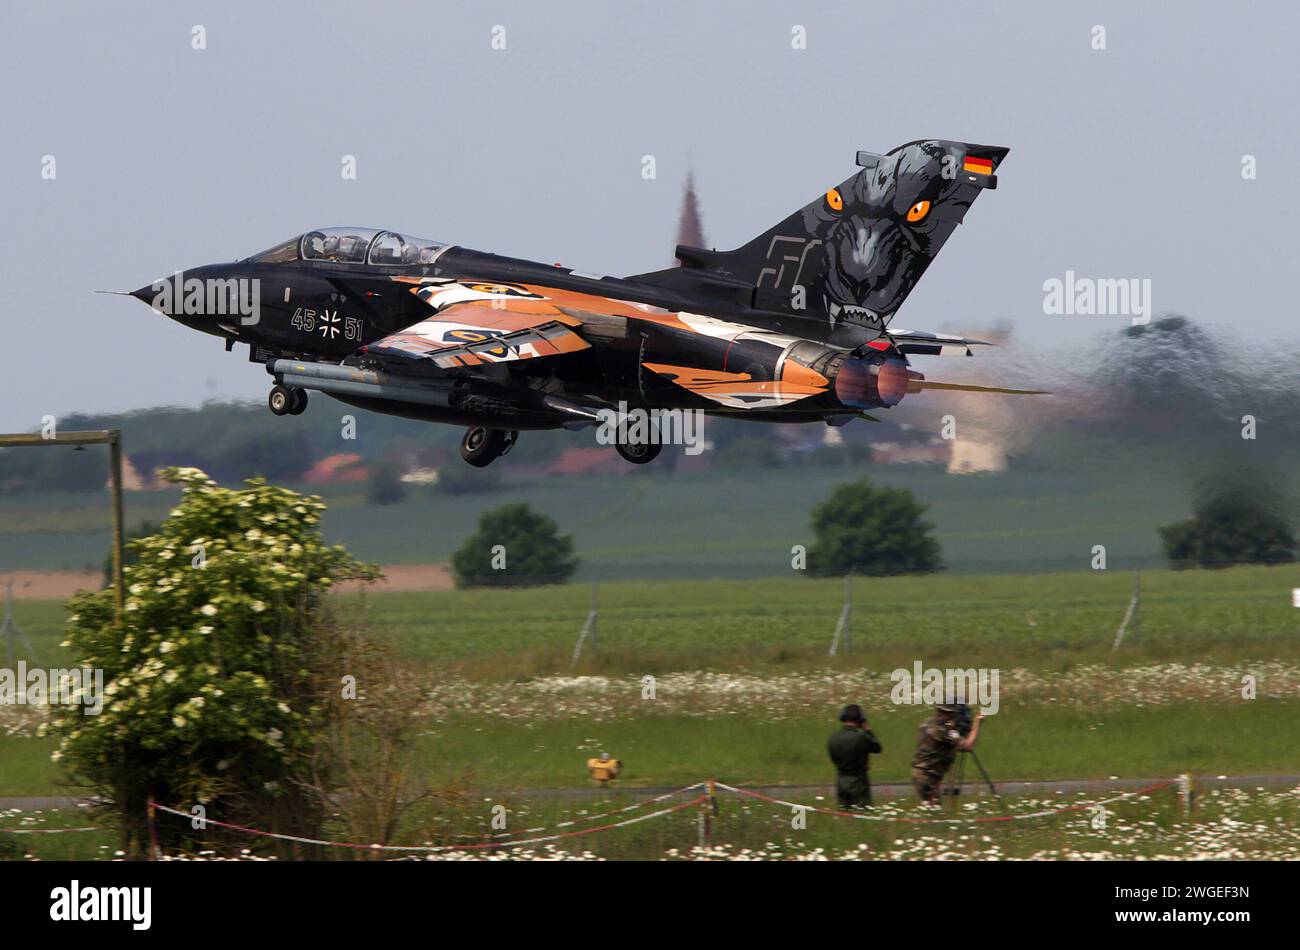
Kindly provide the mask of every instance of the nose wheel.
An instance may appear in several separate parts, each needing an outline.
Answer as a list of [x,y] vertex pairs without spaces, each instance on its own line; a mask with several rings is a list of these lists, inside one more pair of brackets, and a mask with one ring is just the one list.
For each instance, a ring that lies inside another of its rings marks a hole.
[[308,398],[306,390],[295,387],[288,387],[278,384],[273,386],[268,396],[268,406],[271,412],[277,416],[290,415],[299,415],[304,411],[308,403]]
[[468,428],[461,442],[461,457],[471,465],[477,467],[485,467],[498,458],[508,453],[518,439],[518,430],[491,429],[479,426]]

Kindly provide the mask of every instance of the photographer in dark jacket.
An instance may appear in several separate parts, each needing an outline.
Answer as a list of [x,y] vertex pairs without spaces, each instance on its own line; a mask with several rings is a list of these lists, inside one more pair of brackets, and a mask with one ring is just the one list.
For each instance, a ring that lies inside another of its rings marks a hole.
[[828,753],[837,770],[836,791],[839,804],[842,809],[871,806],[871,793],[868,775],[868,756],[882,753],[882,745],[868,728],[866,717],[858,704],[848,704],[838,716],[842,727],[834,732],[827,743]]

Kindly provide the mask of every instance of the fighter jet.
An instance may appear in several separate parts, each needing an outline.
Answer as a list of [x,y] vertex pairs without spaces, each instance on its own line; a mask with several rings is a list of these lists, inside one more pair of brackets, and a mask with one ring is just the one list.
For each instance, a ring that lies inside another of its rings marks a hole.
[[934,389],[1011,393],[1032,391],[929,381],[911,366],[911,356],[969,354],[984,341],[890,327],[896,312],[983,189],[993,189],[1008,148],[924,139],[881,154],[858,152],[858,171],[747,243],[728,252],[678,245],[678,267],[626,277],[604,276],[488,253],[388,230],[348,227],[313,229],[233,264],[210,264],[154,282],[131,294],[188,327],[223,338],[228,351],[242,343],[273,378],[267,405],[277,415],[302,413],[312,390],[367,410],[467,427],[460,449],[464,460],[481,468],[509,451],[521,431],[610,425],[619,454],[634,465],[652,461],[663,447],[656,426],[623,424],[635,412],[653,420],[674,409],[763,421],[841,424],[896,405],[908,394]]

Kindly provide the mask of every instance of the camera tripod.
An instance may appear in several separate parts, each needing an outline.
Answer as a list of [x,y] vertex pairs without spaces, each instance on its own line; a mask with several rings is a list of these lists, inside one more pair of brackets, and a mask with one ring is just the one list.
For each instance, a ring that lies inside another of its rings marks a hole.
[[971,758],[975,763],[990,793],[996,801],[1000,810],[1006,811],[1003,802],[987,771],[973,749],[959,752],[955,769],[949,772],[949,784],[945,792],[955,802],[964,785],[964,777],[965,765],[967,757]]

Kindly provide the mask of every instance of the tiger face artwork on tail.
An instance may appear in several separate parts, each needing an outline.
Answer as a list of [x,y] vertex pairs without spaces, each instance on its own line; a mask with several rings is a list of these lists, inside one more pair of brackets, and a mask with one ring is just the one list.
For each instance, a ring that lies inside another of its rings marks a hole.
[[677,246],[681,266],[629,278],[685,291],[718,293],[748,284],[750,288],[747,304],[750,310],[811,318],[824,326],[802,332],[833,335],[849,324],[881,333],[982,190],[997,188],[997,172],[1009,148],[938,139],[910,142],[883,154],[857,152],[858,172],[735,249],[726,251]]
[[803,225],[809,235],[824,244],[824,269],[810,275],[810,296],[819,293],[832,322],[846,321],[883,329],[984,187],[997,187],[992,172],[1008,150],[929,139],[902,146],[882,156],[862,156],[863,170],[803,209]]

